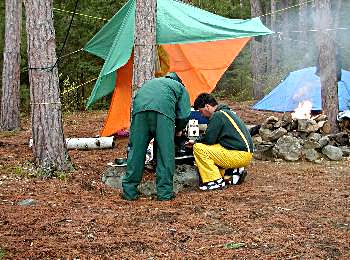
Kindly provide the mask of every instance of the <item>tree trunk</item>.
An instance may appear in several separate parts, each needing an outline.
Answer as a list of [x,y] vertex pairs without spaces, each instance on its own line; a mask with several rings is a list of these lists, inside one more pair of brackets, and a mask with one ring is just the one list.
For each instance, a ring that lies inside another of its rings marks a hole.
[[38,167],[42,170],[44,175],[51,176],[56,171],[65,171],[71,168],[64,138],[61,109],[61,105],[59,95],[59,83],[57,66],[53,67],[56,61],[56,54],[55,31],[53,25],[53,15],[52,10],[53,0],[42,1],[40,0],[25,0],[27,40],[28,50],[28,59],[30,90],[32,131],[33,139],[33,152],[35,161]]
[[330,0],[317,0],[316,2],[317,6],[319,27],[322,30],[319,34],[319,60],[320,74],[321,84],[322,106],[323,113],[327,115],[331,128],[331,133],[335,133],[339,132],[339,130],[336,119],[339,111],[338,109],[339,105],[338,98],[338,88],[336,72],[336,62],[335,39],[335,33],[331,31],[327,31],[326,29],[331,27],[332,23],[331,8]]
[[[290,29],[289,22],[289,11],[291,10],[288,10],[281,12],[282,20],[282,31],[283,37],[285,40],[283,44],[283,48],[284,58],[289,64],[288,60],[289,60],[293,57],[290,57],[290,53],[291,43],[289,35],[289,27]],[[281,3],[281,9],[288,8],[288,0],[282,0]]]
[[342,4],[342,0],[337,0],[335,4],[335,16],[334,14],[335,19],[334,24],[334,28],[337,28],[339,25],[339,20],[341,16],[340,11],[341,13]]
[[301,41],[300,45],[299,43],[299,48],[300,50],[304,50],[306,46],[305,45],[306,40],[307,42],[307,36],[306,31],[307,25],[306,20],[307,22],[307,3],[305,3],[305,0],[298,0],[299,6],[299,32],[300,30],[299,37],[299,41]]
[[[264,47],[262,43],[258,41],[254,38],[251,42],[251,64],[252,68],[253,88],[253,95],[254,99],[259,99],[263,97],[263,91],[262,72],[265,65],[263,61],[263,53]],[[250,0],[251,8],[251,15],[252,17],[256,17],[262,15],[262,12],[260,0]]]
[[[271,41],[271,62],[270,64],[271,72],[274,73],[277,71],[277,43],[278,39],[276,37],[272,36],[270,36],[272,40]],[[272,31],[276,31],[276,15],[275,13],[277,9],[276,0],[271,0],[271,27]]]
[[20,128],[20,52],[21,30],[22,2],[21,0],[6,0],[6,9],[5,14],[6,18],[5,27],[5,43],[3,57],[2,93],[1,106],[0,128],[5,131],[14,130]]
[[154,78],[155,72],[156,38],[156,30],[155,26],[156,18],[156,0],[136,0],[136,14],[135,27],[134,53],[133,76],[133,82],[132,86],[133,90],[133,97],[136,90],[140,88],[145,81]]

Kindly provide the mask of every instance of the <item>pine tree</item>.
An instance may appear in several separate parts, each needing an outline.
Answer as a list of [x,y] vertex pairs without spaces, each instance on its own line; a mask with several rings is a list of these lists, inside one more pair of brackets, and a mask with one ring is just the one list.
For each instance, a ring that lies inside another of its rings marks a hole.
[[56,65],[56,54],[55,31],[53,25],[53,15],[52,10],[53,0],[42,1],[40,0],[25,0],[27,40],[28,50],[28,60],[30,89],[32,134],[33,136],[33,152],[35,161],[38,167],[43,170],[45,175],[50,175],[55,171],[65,171],[71,168],[68,156],[63,131],[61,108],[59,93],[59,87],[58,70]]
[[[251,64],[252,68],[253,88],[253,98],[256,99],[260,99],[263,95],[262,69],[264,67],[263,56],[263,47],[264,49],[263,43],[256,40],[257,39],[252,39],[251,44]],[[260,0],[250,0],[251,8],[251,15],[252,17],[256,17],[262,15],[262,11],[261,4]]]
[[336,63],[335,36],[333,32],[326,30],[332,26],[331,5],[330,0],[316,0],[318,16],[319,28],[321,28],[321,31],[319,35],[319,64],[321,84],[322,106],[323,113],[327,115],[331,128],[331,132],[336,134],[339,130],[336,119],[339,111],[338,90],[337,78],[336,69]]
[[6,0],[6,9],[5,13],[6,17],[5,28],[5,44],[3,56],[2,94],[1,104],[0,129],[7,131],[14,130],[20,128],[20,54],[21,28],[22,0]]
[[156,31],[155,27],[156,15],[156,0],[136,0],[135,34],[134,47],[134,55],[133,78],[133,94],[139,88],[140,88],[145,81],[154,78],[155,72],[156,39]]

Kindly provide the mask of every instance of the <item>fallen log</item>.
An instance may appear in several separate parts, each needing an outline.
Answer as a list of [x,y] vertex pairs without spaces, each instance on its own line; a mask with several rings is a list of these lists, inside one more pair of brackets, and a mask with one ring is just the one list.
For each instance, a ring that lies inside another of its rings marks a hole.
[[[115,144],[114,141],[114,137],[98,137],[94,138],[66,138],[66,141],[67,149],[81,149],[85,150],[96,149],[104,149],[113,148]],[[29,142],[29,147],[32,147],[33,143],[33,139],[31,138]]]

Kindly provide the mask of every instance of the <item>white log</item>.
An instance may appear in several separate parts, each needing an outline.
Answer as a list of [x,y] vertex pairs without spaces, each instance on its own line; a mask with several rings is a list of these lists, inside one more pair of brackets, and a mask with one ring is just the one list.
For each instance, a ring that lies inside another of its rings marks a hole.
[[[66,138],[67,149],[82,149],[86,150],[91,149],[102,149],[113,148],[114,146],[114,137],[98,137],[94,138]],[[33,143],[32,137],[29,142],[29,147],[32,147]]]

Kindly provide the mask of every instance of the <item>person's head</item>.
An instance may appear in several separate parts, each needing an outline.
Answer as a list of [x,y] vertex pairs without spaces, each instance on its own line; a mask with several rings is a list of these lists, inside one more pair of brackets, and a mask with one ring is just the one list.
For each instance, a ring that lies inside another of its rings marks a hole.
[[216,109],[218,104],[214,97],[211,95],[207,93],[201,93],[196,99],[194,103],[194,109],[199,111],[204,117],[210,118],[213,113],[214,113]]

